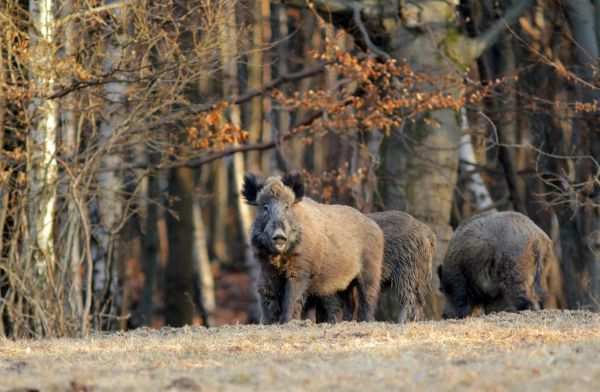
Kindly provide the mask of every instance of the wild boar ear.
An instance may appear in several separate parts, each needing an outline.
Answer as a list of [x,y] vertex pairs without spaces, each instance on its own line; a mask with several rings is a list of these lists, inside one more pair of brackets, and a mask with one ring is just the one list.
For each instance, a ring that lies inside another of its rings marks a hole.
[[247,202],[248,204],[252,205],[256,205],[256,200],[258,195],[264,184],[262,184],[254,174],[250,173],[246,173],[244,176],[244,180],[241,193],[243,197]]
[[284,185],[289,187],[293,190],[295,197],[295,202],[301,201],[304,195],[304,185],[302,177],[300,173],[288,173],[283,176],[282,181]]

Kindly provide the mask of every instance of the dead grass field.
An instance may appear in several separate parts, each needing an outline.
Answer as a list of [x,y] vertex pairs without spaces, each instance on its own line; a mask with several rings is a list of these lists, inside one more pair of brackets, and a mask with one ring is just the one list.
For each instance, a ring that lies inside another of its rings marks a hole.
[[459,321],[412,323],[404,326],[380,323],[344,323],[336,325],[317,325],[307,322],[295,322],[285,326],[234,326],[206,329],[199,327],[178,329],[140,330],[122,334],[100,335],[84,339],[60,339],[29,341],[0,340],[0,390],[76,391],[121,390],[241,391],[246,390],[277,391],[360,391],[389,390],[416,391],[565,391],[600,391],[600,315],[584,312],[545,311],[534,313],[509,314],[505,313]]

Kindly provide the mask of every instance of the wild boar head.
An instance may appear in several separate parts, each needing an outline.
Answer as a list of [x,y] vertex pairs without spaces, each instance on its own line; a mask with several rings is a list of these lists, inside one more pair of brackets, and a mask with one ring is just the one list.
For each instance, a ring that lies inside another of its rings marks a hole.
[[281,178],[275,176],[267,178],[263,183],[254,174],[245,174],[242,194],[248,203],[257,207],[257,214],[252,229],[251,238],[253,246],[262,252],[272,255],[278,255],[285,254],[293,250],[300,240],[301,230],[293,209],[302,199],[304,192],[304,188],[301,176],[297,174],[287,174]]
[[442,317],[445,319],[453,318],[457,318],[461,319],[467,317],[471,312],[472,308],[469,301],[466,289],[466,279],[460,272],[454,273],[451,271],[446,271],[441,264],[439,265],[437,271],[440,283],[440,289],[445,297],[445,303]]

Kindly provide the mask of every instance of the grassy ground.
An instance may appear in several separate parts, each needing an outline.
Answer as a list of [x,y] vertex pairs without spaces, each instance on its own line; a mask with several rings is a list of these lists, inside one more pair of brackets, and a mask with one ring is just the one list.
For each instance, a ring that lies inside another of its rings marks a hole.
[[336,325],[317,325],[307,322],[295,322],[285,326],[231,326],[207,330],[200,327],[178,329],[140,330],[122,334],[95,336],[85,339],[65,339],[30,341],[0,341],[0,390],[69,390],[73,391],[110,390],[234,391],[251,390],[271,391],[329,390],[371,391],[375,390],[482,391],[528,390],[553,391],[569,390],[596,391],[600,389],[600,315],[583,312],[546,311],[537,313],[501,314],[458,321],[412,323],[404,326],[380,323],[344,323]]

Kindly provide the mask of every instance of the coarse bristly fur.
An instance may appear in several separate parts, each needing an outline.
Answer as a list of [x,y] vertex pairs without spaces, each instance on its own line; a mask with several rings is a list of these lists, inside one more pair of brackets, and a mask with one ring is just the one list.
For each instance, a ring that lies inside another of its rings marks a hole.
[[327,296],[346,289],[352,284],[356,285],[359,295],[359,320],[372,320],[378,298],[383,254],[383,233],[376,223],[355,209],[347,206],[321,204],[304,196],[302,178],[296,174],[280,177],[269,177],[263,183],[252,175],[246,175],[242,194],[249,203],[257,206],[257,214],[252,226],[251,242],[261,268],[261,278],[259,284],[259,294],[262,299],[263,322],[288,321],[293,317],[296,305],[309,295]]
[[376,319],[382,321],[390,321],[401,322],[423,320],[425,316],[426,298],[431,290],[432,272],[432,264],[436,249],[436,237],[433,231],[424,223],[404,212],[391,210],[368,214],[381,228],[384,234],[384,258],[382,270],[381,290],[378,309],[376,313]]
[[491,212],[474,216],[460,225],[451,240],[442,266],[438,270],[442,290],[446,298],[444,318],[462,318],[468,316],[475,307],[482,306],[486,313],[496,311],[516,311],[543,307],[547,288],[544,276],[545,266],[556,261],[552,241],[538,226],[525,215],[515,212]]

